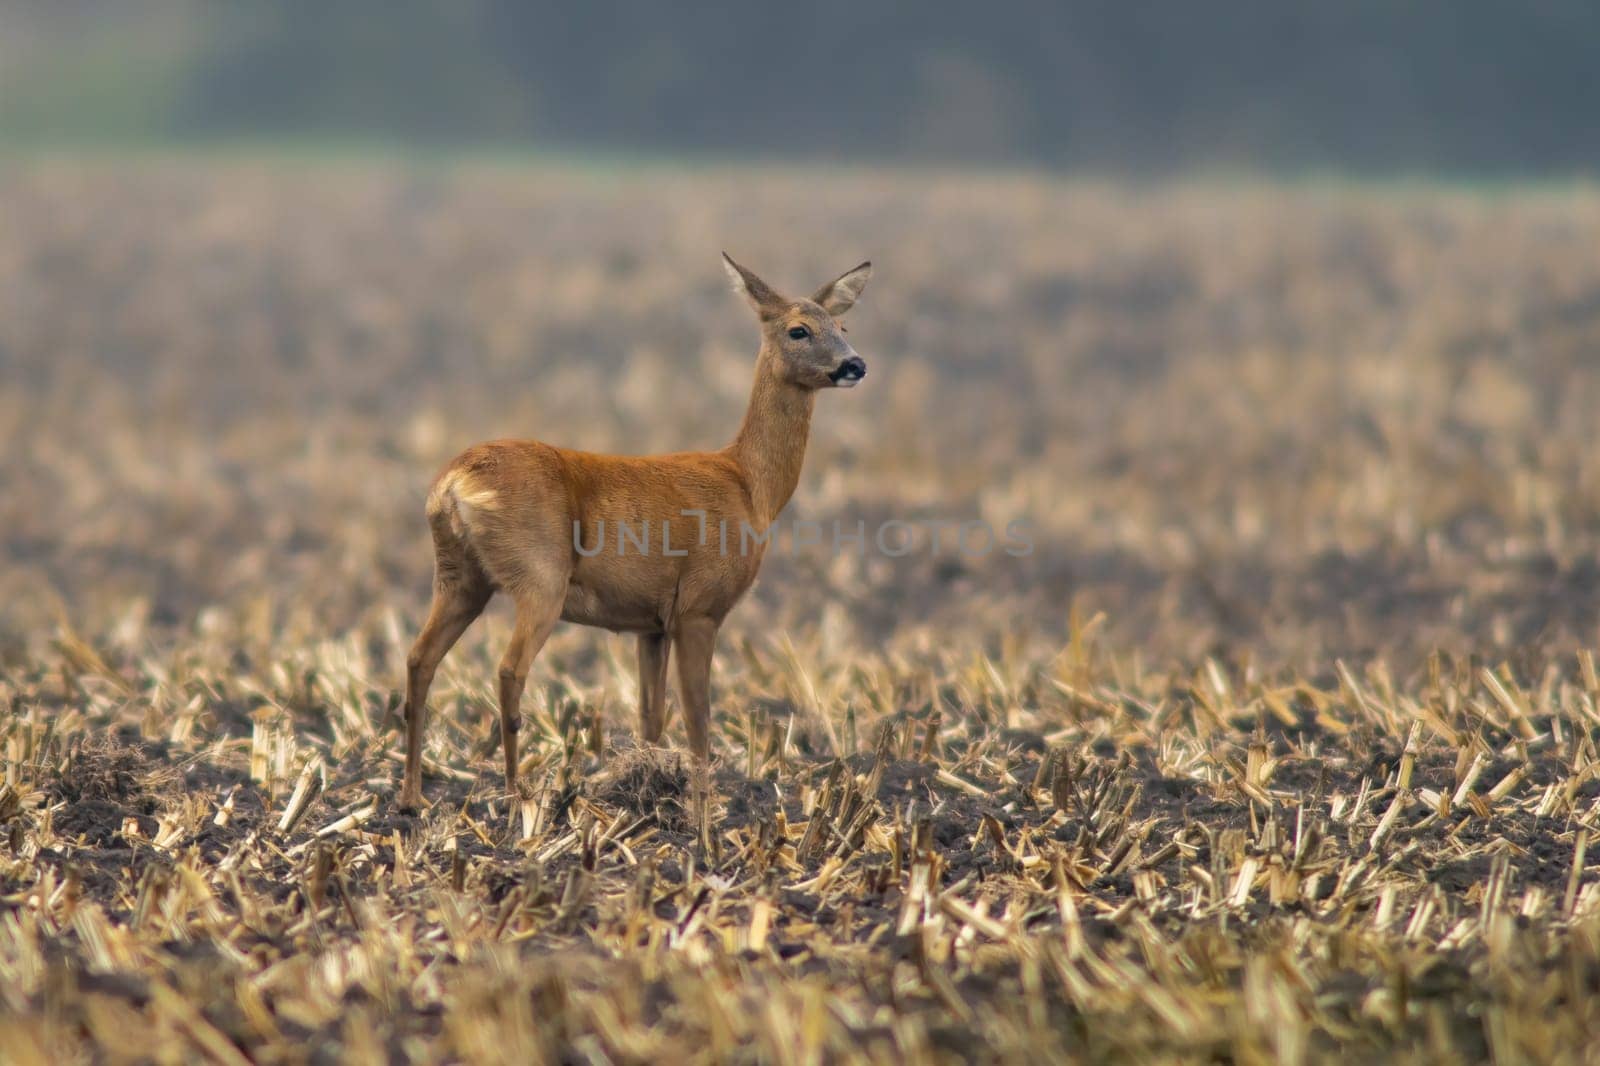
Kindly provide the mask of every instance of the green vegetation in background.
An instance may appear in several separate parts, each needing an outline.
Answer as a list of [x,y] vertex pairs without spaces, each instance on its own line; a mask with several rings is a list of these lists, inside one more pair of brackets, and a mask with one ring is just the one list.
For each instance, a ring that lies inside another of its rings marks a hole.
[[1024,0],[978,15],[956,0],[814,0],[800,20],[780,9],[721,0],[686,7],[647,0],[599,0],[583,5],[531,5],[515,0],[281,0],[277,3],[212,5],[193,0],[86,0],[45,6],[0,0],[0,145],[353,142],[438,151],[504,146],[671,157],[786,159],[815,165],[849,161],[976,166],[1023,165],[1152,174],[1210,170],[1472,175],[1498,178],[1592,173],[1600,162],[1589,100],[1600,55],[1600,5],[1567,0],[1520,8],[1494,0],[1352,0],[1336,5],[1285,5],[1277,0],[1226,0],[1207,6],[1176,0],[1136,5]]
[[[199,51],[194,22],[176,17],[176,5],[156,5],[153,11],[116,14],[110,11],[95,19],[39,20],[20,35],[0,34],[0,139],[13,144],[146,143],[171,137],[193,81]],[[22,14],[9,10],[6,25]]]

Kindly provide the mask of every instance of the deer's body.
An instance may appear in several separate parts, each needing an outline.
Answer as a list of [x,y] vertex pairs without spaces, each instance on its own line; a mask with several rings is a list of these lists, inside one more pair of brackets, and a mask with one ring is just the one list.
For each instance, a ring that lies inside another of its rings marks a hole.
[[762,319],[763,336],[749,408],[734,442],[721,450],[641,457],[592,454],[532,441],[496,441],[473,446],[449,463],[432,485],[426,509],[435,549],[434,597],[429,617],[409,656],[406,699],[407,755],[400,805],[411,810],[421,805],[420,753],[427,692],[439,661],[498,590],[516,604],[515,629],[500,668],[500,699],[507,786],[515,786],[520,699],[531,664],[558,619],[638,635],[641,734],[647,742],[658,741],[666,723],[665,691],[669,651],[677,655],[680,693],[691,747],[702,762],[709,755],[709,676],[716,629],[757,577],[766,541],[744,534],[765,532],[796,489],[817,389],[853,384],[865,374],[865,365],[845,341],[836,319],[855,301],[871,269],[866,263],[820,290],[812,300],[786,301],[753,275],[726,259],[730,275]]
[[[722,619],[756,578],[762,545],[750,543],[750,555],[737,551],[740,526],[764,530],[773,516],[758,512],[750,486],[751,475],[729,451],[644,457],[609,456],[567,450],[533,441],[497,441],[474,446],[447,466],[429,496],[428,514],[438,541],[459,543],[464,566],[475,565],[495,589],[561,588],[560,620],[612,630],[645,634],[670,632],[677,619],[690,614]],[[726,554],[720,530],[731,530]]]

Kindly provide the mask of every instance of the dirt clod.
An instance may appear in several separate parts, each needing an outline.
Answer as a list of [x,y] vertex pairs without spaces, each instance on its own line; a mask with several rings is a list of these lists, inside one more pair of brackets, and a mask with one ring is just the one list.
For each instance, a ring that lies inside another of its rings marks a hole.
[[589,782],[587,789],[591,797],[638,818],[647,818],[665,831],[677,833],[690,829],[690,813],[692,777],[688,762],[680,752],[653,747],[638,747],[617,754],[602,773]]

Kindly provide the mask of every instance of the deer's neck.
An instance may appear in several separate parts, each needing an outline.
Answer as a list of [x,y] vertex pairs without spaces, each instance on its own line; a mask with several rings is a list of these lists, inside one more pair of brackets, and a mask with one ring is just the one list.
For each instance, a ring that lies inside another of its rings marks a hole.
[[730,450],[747,477],[756,511],[770,523],[793,495],[802,468],[816,393],[781,380],[764,356],[759,360],[749,406]]

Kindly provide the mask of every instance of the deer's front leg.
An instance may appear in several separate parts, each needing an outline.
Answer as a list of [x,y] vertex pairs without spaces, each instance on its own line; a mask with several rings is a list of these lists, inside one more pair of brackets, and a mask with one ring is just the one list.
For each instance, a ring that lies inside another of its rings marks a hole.
[[666,690],[669,653],[668,637],[664,634],[643,634],[638,637],[638,665],[640,738],[644,743],[659,744],[667,722]]
[[709,761],[710,674],[718,623],[708,618],[690,618],[679,621],[673,635],[673,649],[677,660],[680,696],[683,704],[685,723],[691,748],[698,762],[704,765]]

